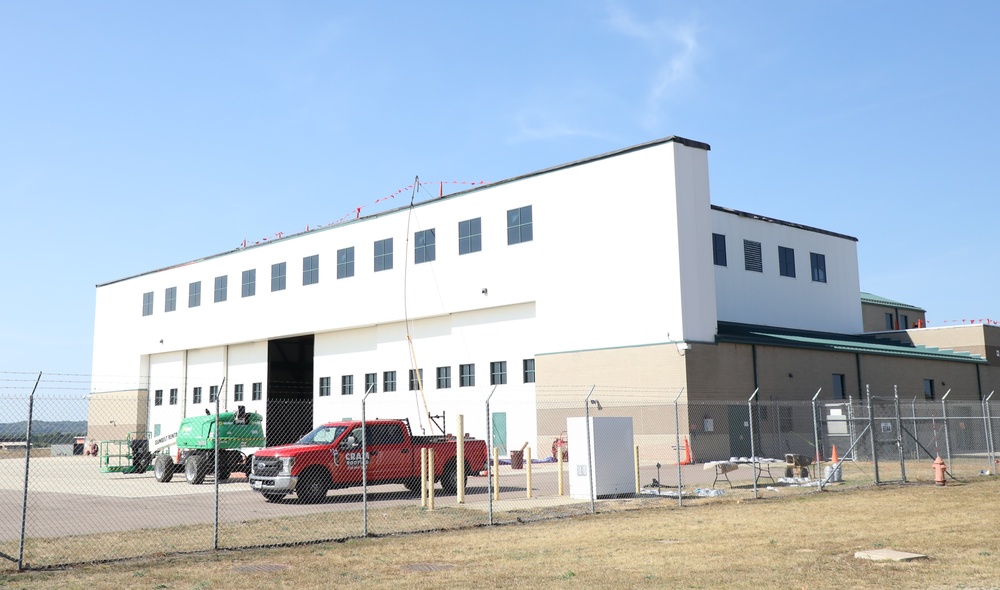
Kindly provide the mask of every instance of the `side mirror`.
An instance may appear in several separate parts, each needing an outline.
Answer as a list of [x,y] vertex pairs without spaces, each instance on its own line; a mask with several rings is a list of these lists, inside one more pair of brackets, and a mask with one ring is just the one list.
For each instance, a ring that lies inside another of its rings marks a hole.
[[341,448],[348,449],[354,448],[360,445],[353,435],[349,435],[341,444]]

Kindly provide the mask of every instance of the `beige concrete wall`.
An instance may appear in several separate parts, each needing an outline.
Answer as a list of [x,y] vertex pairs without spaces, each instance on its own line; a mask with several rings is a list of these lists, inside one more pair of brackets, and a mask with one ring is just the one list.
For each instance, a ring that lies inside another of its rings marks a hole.
[[[863,330],[866,332],[882,332],[887,330],[884,317],[886,313],[893,314],[894,321],[899,322],[898,329],[903,330],[913,327],[918,321],[922,320],[926,322],[926,312],[907,308],[900,308],[866,303],[862,303],[862,316]],[[903,325],[901,316],[906,314],[908,325]]]
[[96,440],[124,440],[129,432],[145,432],[148,427],[147,422],[148,390],[131,390],[126,391],[90,394],[88,408],[88,438]]
[[901,400],[924,399],[924,379],[934,379],[935,399],[939,400],[950,389],[949,401],[967,400],[979,400],[976,364],[969,363],[950,362],[876,355],[864,355],[862,359],[862,385],[870,385],[872,395],[880,397],[891,397],[896,385]]

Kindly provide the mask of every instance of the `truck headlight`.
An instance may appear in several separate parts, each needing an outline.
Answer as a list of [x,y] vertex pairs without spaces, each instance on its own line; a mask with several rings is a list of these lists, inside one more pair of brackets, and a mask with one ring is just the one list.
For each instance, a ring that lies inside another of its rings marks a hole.
[[294,457],[281,457],[281,470],[279,474],[285,476],[290,476],[294,465],[295,459]]

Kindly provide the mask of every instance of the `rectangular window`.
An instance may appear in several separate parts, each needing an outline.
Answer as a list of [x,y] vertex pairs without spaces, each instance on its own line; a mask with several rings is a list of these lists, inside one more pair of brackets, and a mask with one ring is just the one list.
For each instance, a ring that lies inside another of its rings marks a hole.
[[234,384],[234,401],[239,402],[244,401],[244,384]]
[[379,240],[374,242],[374,272],[393,269],[393,238]]
[[258,401],[262,400],[262,382],[257,382],[252,384],[252,401]]
[[481,251],[481,217],[469,220],[459,222],[459,254],[462,255]]
[[163,390],[157,389],[154,393],[154,406],[161,406],[163,403]]
[[415,232],[414,263],[418,264],[435,260],[435,229],[420,231]]
[[219,390],[219,386],[214,385],[210,387],[209,403],[213,403],[218,400]]
[[523,359],[523,377],[524,383],[535,383],[535,359]]
[[153,314],[154,292],[147,292],[143,294],[142,316],[149,316]]
[[796,276],[795,272],[794,249],[778,246],[779,262],[779,272],[781,276],[794,278]]
[[353,375],[343,375],[342,378],[342,382],[341,395],[353,395]]
[[810,253],[812,274],[812,281],[826,283],[827,281],[825,259],[825,254]]
[[507,211],[508,246],[524,242],[532,241],[533,237],[532,210],[532,206],[528,206],[512,209]]
[[475,364],[462,364],[460,367],[460,387],[464,387],[475,386]]
[[201,294],[201,281],[189,283],[189,308],[192,308],[200,306]]
[[271,291],[273,292],[285,290],[286,286],[286,262],[273,264],[271,268]]
[[894,330],[894,319],[892,313],[884,313],[885,323],[885,330]]
[[423,381],[422,369],[415,370],[411,369],[409,372],[409,390],[414,391],[421,389]]
[[337,251],[337,278],[341,279],[355,276],[354,275],[354,264],[355,260],[354,253],[354,247],[343,248]]
[[845,374],[832,374],[833,394],[834,399],[846,399],[845,384]]
[[933,379],[924,379],[924,392],[926,400],[935,400],[934,387],[934,383]]
[[215,278],[214,301],[215,303],[227,301],[227,296],[228,276],[220,276]]
[[437,367],[437,389],[446,389],[451,387],[451,366]]
[[321,377],[319,381],[319,396],[322,397],[331,396],[331,377]]
[[901,313],[900,318],[900,324],[901,328],[905,330],[906,329],[910,327],[909,324],[909,320],[907,315]]
[[319,277],[319,264],[318,255],[311,255],[303,258],[303,268],[302,283],[304,286],[318,283]]
[[171,287],[166,289],[165,294],[165,312],[171,312],[176,310],[176,299],[177,291],[176,287]]
[[365,393],[377,393],[378,390],[377,385],[377,373],[365,373]]
[[255,295],[256,269],[251,269],[242,272],[242,297],[250,297]]
[[192,402],[195,404],[200,404],[202,400],[202,387],[194,387],[192,395]]
[[506,361],[490,362],[490,381],[491,385],[507,384],[507,370]]
[[761,243],[749,240],[744,240],[745,271],[763,272],[761,250]]
[[177,405],[178,401],[178,388],[171,388],[169,394],[169,405]]
[[383,392],[392,392],[396,391],[396,371],[385,371],[383,374]]
[[727,265],[726,239],[725,235],[712,233],[713,245],[713,260],[715,265],[725,267]]

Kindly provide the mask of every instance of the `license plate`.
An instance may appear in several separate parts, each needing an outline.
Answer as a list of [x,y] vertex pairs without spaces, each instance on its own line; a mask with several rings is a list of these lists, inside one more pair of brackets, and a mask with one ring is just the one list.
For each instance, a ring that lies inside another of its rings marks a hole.
[[262,487],[262,481],[257,480],[259,481],[253,481],[253,488],[256,489],[261,489]]

